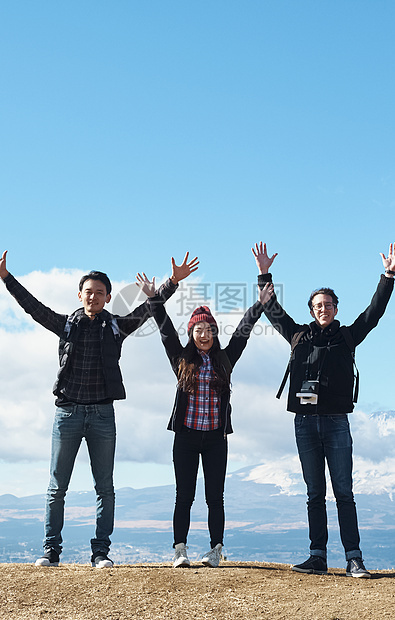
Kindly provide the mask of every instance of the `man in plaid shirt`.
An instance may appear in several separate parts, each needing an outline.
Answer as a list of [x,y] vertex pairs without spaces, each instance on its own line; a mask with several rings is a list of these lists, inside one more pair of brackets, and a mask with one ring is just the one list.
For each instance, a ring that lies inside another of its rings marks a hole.
[[[113,401],[126,398],[119,363],[122,344],[126,337],[140,327],[151,315],[147,301],[125,316],[114,316],[103,308],[111,300],[111,283],[107,275],[94,270],[80,279],[78,296],[83,307],[68,316],[54,312],[36,299],[6,269],[6,251],[0,260],[0,275],[9,291],[24,310],[36,321],[59,337],[59,355],[60,367],[54,389],[56,409],[52,437],[50,480],[47,492],[45,524],[44,555],[36,561],[36,566],[58,566],[62,540],[61,532],[64,520],[64,502],[77,454],[83,438],[87,443],[97,499],[95,536],[91,539],[92,557],[92,567],[109,568],[114,564],[108,556],[114,522],[115,496],[113,482],[113,472],[116,434]],[[166,300],[174,293],[180,281],[197,269],[197,258],[188,261],[188,253],[179,267],[172,258],[172,276],[154,293],[156,298]]]

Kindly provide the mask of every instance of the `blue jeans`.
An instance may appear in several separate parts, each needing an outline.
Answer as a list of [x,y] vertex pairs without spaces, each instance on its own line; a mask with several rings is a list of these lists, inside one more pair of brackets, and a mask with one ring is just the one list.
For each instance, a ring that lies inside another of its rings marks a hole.
[[326,503],[325,499],[326,495],[325,460],[327,462],[337,506],[341,540],[345,550],[346,560],[362,556],[359,546],[360,541],[355,503],[352,488],[352,438],[350,432],[347,414],[328,416],[295,414],[295,435],[304,478],[307,487],[310,548],[311,555],[316,555],[326,558],[326,549],[328,537]]
[[87,405],[71,404],[57,407],[53,426],[50,471],[50,479],[46,500],[45,531],[44,547],[50,547],[60,553],[62,540],[61,532],[64,524],[64,500],[69,484],[76,457],[83,438],[86,440],[97,498],[96,507],[96,528],[95,537],[91,539],[92,552],[101,551],[107,554],[111,543],[109,536],[113,532],[114,518],[115,496],[113,482],[113,473],[116,435],[114,409],[112,403]]
[[176,482],[176,501],[173,519],[174,543],[186,543],[190,524],[190,512],[195,496],[196,485],[200,456],[202,460],[205,488],[205,496],[208,509],[208,523],[211,548],[219,543],[223,544],[224,525],[225,521],[224,506],[224,489],[227,461],[227,440],[222,429],[210,431],[198,431],[184,427],[182,431],[176,433],[173,446],[173,459]]

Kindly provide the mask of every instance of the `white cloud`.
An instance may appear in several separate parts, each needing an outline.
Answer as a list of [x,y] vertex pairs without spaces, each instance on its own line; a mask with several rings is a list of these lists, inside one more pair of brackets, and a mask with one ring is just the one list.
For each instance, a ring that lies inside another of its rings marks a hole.
[[[0,285],[0,363],[1,379],[0,402],[0,458],[11,463],[30,461],[40,462],[48,456],[54,405],[52,390],[58,366],[56,337],[30,319],[19,307],[4,287]],[[233,390],[232,397],[234,434],[229,437],[230,461],[248,465],[260,463],[267,480],[277,481],[286,493],[301,481],[293,430],[293,415],[287,412],[285,395],[279,402],[275,396],[288,360],[289,345],[260,321],[233,373]],[[172,434],[166,429],[173,403],[176,380],[157,333],[142,337],[131,336],[124,342],[121,364],[128,400],[116,403],[117,427],[117,458],[119,462],[159,463],[168,465],[171,461]],[[385,427],[362,411],[356,411],[351,418],[356,458],[356,486],[363,488],[374,488],[373,479],[368,476],[369,468],[375,471],[375,488],[392,488],[394,481],[388,471],[394,471],[394,429],[389,423]],[[53,270],[48,273],[33,272],[19,280],[40,300],[57,311],[68,313],[78,307],[77,287],[82,271]],[[166,306],[177,327],[185,323],[186,317],[181,317],[176,293]],[[232,331],[241,316],[221,315],[222,331]],[[126,282],[115,282],[114,293],[126,286]],[[226,346],[230,336],[222,334],[220,338],[222,346]],[[85,450],[81,458],[87,459]]]

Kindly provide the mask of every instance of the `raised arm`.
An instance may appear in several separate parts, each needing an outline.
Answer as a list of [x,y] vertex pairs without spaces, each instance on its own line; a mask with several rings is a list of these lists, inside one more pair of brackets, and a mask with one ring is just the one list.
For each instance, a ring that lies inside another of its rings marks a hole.
[[395,243],[389,245],[389,252],[387,257],[382,253],[380,253],[385,271],[385,274],[382,274],[376,290],[369,305],[358,317],[350,327],[355,346],[359,345],[367,335],[378,323],[384,313],[392,293],[394,285],[395,263]]
[[[240,357],[246,345],[255,324],[260,317],[264,309],[264,305],[271,299],[274,293],[274,288],[272,282],[267,282],[261,286],[258,285],[259,293],[258,301],[253,306],[248,309],[232,336],[225,350],[232,367],[233,368],[235,364]],[[264,251],[261,242],[260,246],[256,245],[252,250],[257,261],[257,256],[261,257],[266,250],[266,245]],[[275,256],[267,261],[272,263]]]
[[[166,296],[166,290],[171,286],[174,293],[179,282],[187,277],[198,269],[199,262],[197,256],[188,262],[189,252],[186,252],[183,262],[179,265],[177,265],[174,258],[171,258],[172,270],[172,275],[165,284],[160,287],[159,291],[155,291],[155,280],[149,281],[144,272],[142,274],[138,273],[136,279],[138,285],[148,297],[147,304],[150,314],[156,322],[159,328],[162,340],[169,358],[175,371],[177,366],[176,361],[182,350],[182,346],[179,340],[177,332],[173,324],[164,307],[164,302],[168,299],[169,295]],[[167,287],[167,283],[171,283]]]
[[272,276],[269,270],[277,255],[276,253],[269,257],[267,253],[266,243],[258,242],[252,249],[253,254],[259,271],[258,280],[258,285],[260,289],[259,299],[263,307],[263,311],[270,322],[277,331],[290,343],[295,332],[299,330],[301,326],[294,321],[285,311],[279,303],[273,288],[271,285]]
[[32,317],[35,321],[54,333],[59,336],[63,333],[64,326],[67,319],[67,316],[55,312],[51,309],[47,307],[39,301],[20,284],[6,268],[6,259],[7,251],[4,251],[0,260],[0,278],[6,281],[4,283],[7,289],[24,311]]

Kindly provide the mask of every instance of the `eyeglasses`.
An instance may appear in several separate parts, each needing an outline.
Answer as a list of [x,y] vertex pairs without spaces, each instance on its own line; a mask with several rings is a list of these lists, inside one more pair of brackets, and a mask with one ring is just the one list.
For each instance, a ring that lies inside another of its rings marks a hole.
[[315,310],[320,310],[323,308],[327,309],[325,310],[330,310],[337,306],[335,304],[331,302],[326,302],[328,303],[320,303],[312,305],[312,308]]

